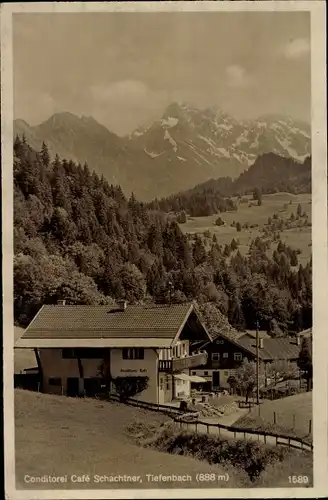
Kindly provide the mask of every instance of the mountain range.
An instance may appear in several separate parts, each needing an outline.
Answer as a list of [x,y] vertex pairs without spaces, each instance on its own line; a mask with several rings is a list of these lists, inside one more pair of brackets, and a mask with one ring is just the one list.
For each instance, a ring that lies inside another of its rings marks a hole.
[[238,120],[217,108],[198,109],[188,104],[172,103],[165,111],[162,116],[148,127],[140,128],[125,137],[121,137],[111,132],[92,117],[79,117],[69,112],[57,113],[44,122],[36,126],[31,126],[23,120],[17,119],[14,123],[14,135],[25,136],[26,140],[35,150],[40,150],[43,141],[47,144],[52,158],[57,154],[61,157],[83,163],[87,162],[90,168],[103,175],[111,183],[120,184],[127,195],[133,192],[139,199],[147,201],[157,197],[165,197],[173,193],[189,189],[210,179],[224,177],[235,179],[252,165],[258,157],[266,153],[273,153],[303,162],[311,153],[310,125],[282,116],[263,116],[255,120]]

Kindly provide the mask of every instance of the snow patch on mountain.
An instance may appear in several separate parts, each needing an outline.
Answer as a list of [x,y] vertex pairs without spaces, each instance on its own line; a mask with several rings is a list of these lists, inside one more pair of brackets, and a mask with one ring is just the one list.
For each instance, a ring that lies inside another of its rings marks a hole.
[[259,139],[257,135],[255,139],[249,146],[250,149],[255,149],[259,147]]
[[179,120],[177,118],[173,117],[166,117],[168,118],[164,118],[161,120],[161,124],[166,127],[171,128],[175,127],[179,122]]
[[232,130],[233,129],[233,125],[229,125],[225,123],[217,123],[217,129],[222,129],[228,131]]
[[306,158],[307,155],[306,154],[304,155],[298,154],[296,150],[292,147],[290,141],[287,139],[281,139],[277,138],[277,140],[279,143],[289,155],[297,160],[302,161]]
[[208,144],[213,147],[216,147],[216,145],[214,141],[213,140],[199,134],[198,137],[204,141]]
[[165,130],[164,136],[164,140],[168,140],[172,146],[175,153],[176,151],[177,153],[177,144],[176,142],[173,138],[168,131],[169,130]]
[[160,153],[152,152],[146,150],[146,148],[144,148],[144,151],[149,157],[154,158],[161,156],[163,153],[164,152]]
[[235,144],[235,146],[238,146],[243,143],[247,143],[248,141],[247,136],[246,138],[244,134],[240,136],[236,139]]
[[188,159],[178,156],[177,155],[177,160],[178,158],[181,162],[182,161],[186,162],[187,160]]
[[221,148],[217,148],[218,150],[224,157],[229,158],[230,158],[230,154],[225,148],[219,147]]

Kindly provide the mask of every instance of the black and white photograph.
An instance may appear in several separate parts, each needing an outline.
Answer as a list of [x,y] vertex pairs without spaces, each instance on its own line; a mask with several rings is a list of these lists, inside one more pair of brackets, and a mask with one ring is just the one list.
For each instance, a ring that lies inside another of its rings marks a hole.
[[327,317],[327,193],[325,101],[325,10],[321,2],[252,2],[179,2],[73,3],[6,4],[2,8],[2,173],[5,417],[8,428],[7,499],[34,498],[195,498],[255,496],[258,491],[271,497],[310,497],[323,492],[327,474],[327,366],[324,358]]

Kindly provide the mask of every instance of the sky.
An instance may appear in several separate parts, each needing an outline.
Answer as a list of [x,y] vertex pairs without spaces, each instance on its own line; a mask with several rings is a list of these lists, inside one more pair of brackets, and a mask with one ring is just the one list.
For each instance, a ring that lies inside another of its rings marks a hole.
[[281,114],[310,122],[310,97],[311,81],[310,58],[310,16],[308,12],[223,12],[119,13],[91,13],[13,14],[14,116],[25,120],[31,125],[36,125],[58,112],[67,111],[79,115],[92,116],[118,135],[125,135],[140,126],[145,126],[161,116],[171,102],[186,102],[198,107],[217,106],[238,119],[253,118],[268,114]]

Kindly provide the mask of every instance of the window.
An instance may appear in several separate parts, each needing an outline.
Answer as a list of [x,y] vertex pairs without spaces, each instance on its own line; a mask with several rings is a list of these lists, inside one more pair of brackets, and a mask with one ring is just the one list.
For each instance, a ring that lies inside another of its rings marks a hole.
[[108,354],[108,350],[103,348],[79,348],[81,349],[76,349],[78,356],[78,357],[86,359],[103,359],[106,355],[107,352]]
[[163,391],[164,389],[164,383],[163,378],[160,378],[160,390]]
[[123,348],[122,351],[122,358],[125,360],[140,360],[144,359],[144,348]]
[[242,361],[242,353],[234,353],[234,360],[237,361]]
[[204,375],[207,376],[208,376],[208,371],[204,371]]
[[196,372],[194,371],[192,371],[192,375],[196,375]]
[[223,354],[223,358],[228,358],[228,353],[226,352],[224,353]]
[[74,359],[78,358],[91,359],[101,359],[105,357],[107,350],[103,348],[65,348],[63,349],[62,350],[62,358],[67,359]]
[[212,360],[215,361],[219,361],[220,357],[220,353],[212,353]]
[[228,377],[229,376],[229,372],[228,371],[224,371],[224,376]]
[[49,378],[49,385],[56,386],[60,386],[62,385],[61,378],[51,377],[53,378]]

